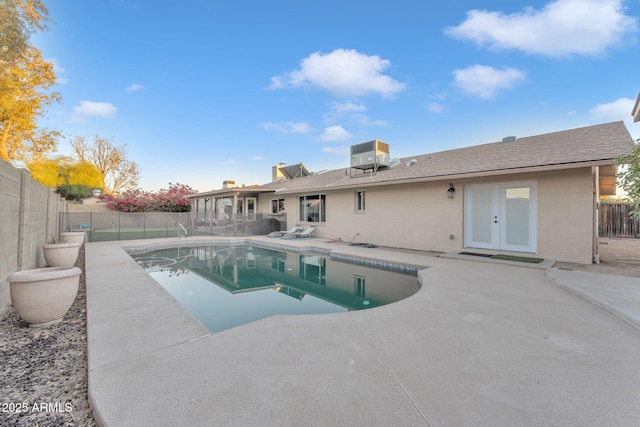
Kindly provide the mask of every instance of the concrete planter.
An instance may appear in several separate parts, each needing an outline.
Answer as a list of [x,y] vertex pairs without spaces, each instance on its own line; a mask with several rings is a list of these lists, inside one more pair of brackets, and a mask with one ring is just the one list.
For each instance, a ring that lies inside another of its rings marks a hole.
[[79,254],[80,243],[60,243],[54,244],[43,245],[43,253],[45,261],[48,267],[70,267],[74,266]]
[[77,293],[81,271],[78,267],[48,267],[37,269],[20,271],[9,275],[7,280],[10,284],[10,292],[12,303],[18,315],[31,327],[44,327],[60,322],[72,305]]
[[86,234],[84,233],[86,232],[64,232],[60,234],[60,237],[63,243],[78,243],[81,245],[84,243]]

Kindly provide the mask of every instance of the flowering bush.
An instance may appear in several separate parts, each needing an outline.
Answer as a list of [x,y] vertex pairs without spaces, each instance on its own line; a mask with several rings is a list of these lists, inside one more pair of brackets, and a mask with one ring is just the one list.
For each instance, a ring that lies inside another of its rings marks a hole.
[[176,212],[189,212],[191,208],[190,200],[185,198],[186,195],[195,193],[196,192],[187,185],[169,183],[169,189],[160,189],[157,193],[149,192],[138,189],[126,191],[118,195],[105,194],[99,198],[106,202],[106,206],[110,209],[125,212],[140,212],[153,211]]

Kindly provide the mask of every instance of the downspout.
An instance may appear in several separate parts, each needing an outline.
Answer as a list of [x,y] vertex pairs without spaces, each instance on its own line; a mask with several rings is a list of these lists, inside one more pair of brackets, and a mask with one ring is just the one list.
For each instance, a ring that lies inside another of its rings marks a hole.
[[592,173],[593,183],[592,187],[593,191],[593,232],[592,245],[593,263],[600,264],[599,251],[599,229],[598,225],[599,221],[599,210],[600,206],[599,199],[599,167],[595,166],[592,166]]

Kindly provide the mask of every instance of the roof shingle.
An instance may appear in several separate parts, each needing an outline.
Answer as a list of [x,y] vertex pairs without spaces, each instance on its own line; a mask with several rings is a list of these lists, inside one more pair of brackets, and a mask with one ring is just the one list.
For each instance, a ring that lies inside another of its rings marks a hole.
[[[270,188],[284,193],[333,188],[344,188],[361,185],[390,183],[394,181],[437,179],[469,174],[488,174],[507,171],[520,172],[530,168],[544,167],[561,169],[570,165],[596,163],[604,162],[612,165],[615,158],[632,150],[633,140],[622,121],[520,138],[512,142],[497,142],[405,158],[399,165],[390,169],[379,170],[374,174],[361,172],[349,176],[350,168],[342,168],[291,180],[270,183],[260,186],[261,190]],[[417,160],[412,165],[408,164],[411,159]]]

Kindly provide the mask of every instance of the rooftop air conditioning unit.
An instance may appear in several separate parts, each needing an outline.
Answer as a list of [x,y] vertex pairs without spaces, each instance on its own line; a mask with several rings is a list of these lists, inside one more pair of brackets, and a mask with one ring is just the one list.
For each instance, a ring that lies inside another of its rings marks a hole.
[[374,140],[350,146],[351,148],[351,167],[358,169],[378,169],[382,167],[388,168],[390,164],[389,144],[378,140]]

